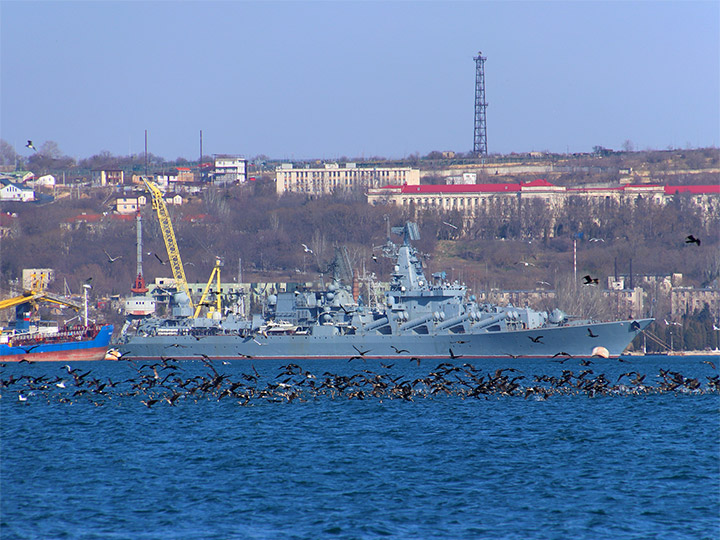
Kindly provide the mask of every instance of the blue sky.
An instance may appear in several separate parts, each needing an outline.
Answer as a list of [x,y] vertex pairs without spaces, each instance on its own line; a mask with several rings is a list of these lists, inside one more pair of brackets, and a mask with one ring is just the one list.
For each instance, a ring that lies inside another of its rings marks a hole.
[[488,139],[490,153],[538,151],[583,152],[597,145],[618,149],[629,139],[637,150],[720,146],[720,2],[408,2],[138,2],[23,2],[3,0],[0,4],[0,135],[23,155],[25,140],[57,142],[63,153],[80,159],[105,151],[121,155],[143,152],[145,128],[149,134],[149,151],[166,159],[198,157],[200,129],[205,154],[226,153],[287,159],[423,155],[434,150],[472,151],[475,56],[480,49],[485,57]]

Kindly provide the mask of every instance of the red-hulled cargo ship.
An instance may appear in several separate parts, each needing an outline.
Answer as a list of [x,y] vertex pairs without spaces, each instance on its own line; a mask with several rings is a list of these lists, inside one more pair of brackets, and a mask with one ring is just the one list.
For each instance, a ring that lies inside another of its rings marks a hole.
[[0,335],[0,361],[60,361],[64,362],[77,361],[104,360],[106,356],[113,330],[113,325],[99,325],[90,324],[57,328],[56,331],[39,331],[4,334]]

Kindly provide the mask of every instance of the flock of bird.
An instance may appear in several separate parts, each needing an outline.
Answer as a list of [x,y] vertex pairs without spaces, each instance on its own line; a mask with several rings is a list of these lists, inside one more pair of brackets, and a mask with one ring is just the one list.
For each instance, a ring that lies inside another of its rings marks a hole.
[[[116,380],[96,376],[91,369],[74,368],[69,365],[58,366],[58,375],[0,375],[0,398],[10,393],[21,402],[41,400],[70,404],[78,402],[91,403],[97,406],[130,399],[149,408],[160,406],[175,406],[183,402],[206,400],[231,400],[242,406],[251,405],[261,400],[275,403],[323,399],[392,400],[432,399],[449,396],[479,399],[518,397],[541,401],[557,395],[616,396],[632,396],[665,393],[701,394],[720,393],[720,376],[716,374],[701,379],[684,375],[676,371],[660,369],[655,382],[647,381],[647,375],[636,371],[624,372],[614,381],[592,369],[592,360],[584,359],[576,371],[562,367],[559,375],[530,375],[511,367],[486,372],[468,363],[458,365],[448,362],[441,362],[425,376],[413,377],[391,370],[396,364],[380,363],[380,370],[361,369],[351,375],[326,372],[315,374],[293,363],[281,366],[274,375],[262,376],[251,364],[251,371],[235,377],[221,372],[228,363],[204,357],[196,361],[179,362],[173,358],[164,358],[160,361],[140,364],[131,359],[119,360],[128,364],[132,376]],[[570,358],[554,360],[562,365]],[[715,364],[706,360],[707,364],[715,371]]]

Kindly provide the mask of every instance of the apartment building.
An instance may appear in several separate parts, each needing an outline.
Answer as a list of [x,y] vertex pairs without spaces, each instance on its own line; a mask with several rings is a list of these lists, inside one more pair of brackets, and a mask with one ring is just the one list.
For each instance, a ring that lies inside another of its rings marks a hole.
[[302,193],[313,196],[330,194],[338,190],[347,191],[357,189],[378,188],[382,186],[418,186],[420,182],[420,170],[407,167],[395,167],[359,166],[355,163],[346,163],[343,167],[336,163],[328,163],[321,167],[308,167],[296,168],[291,164],[284,164],[276,169],[276,190],[278,194],[289,192]]

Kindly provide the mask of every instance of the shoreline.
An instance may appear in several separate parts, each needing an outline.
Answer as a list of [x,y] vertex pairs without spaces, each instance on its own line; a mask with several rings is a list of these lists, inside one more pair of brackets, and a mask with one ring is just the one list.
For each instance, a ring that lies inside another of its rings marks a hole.
[[645,353],[641,351],[633,351],[626,354],[626,356],[720,356],[720,350],[716,349],[710,349],[706,350],[694,350],[682,351],[660,352]]

